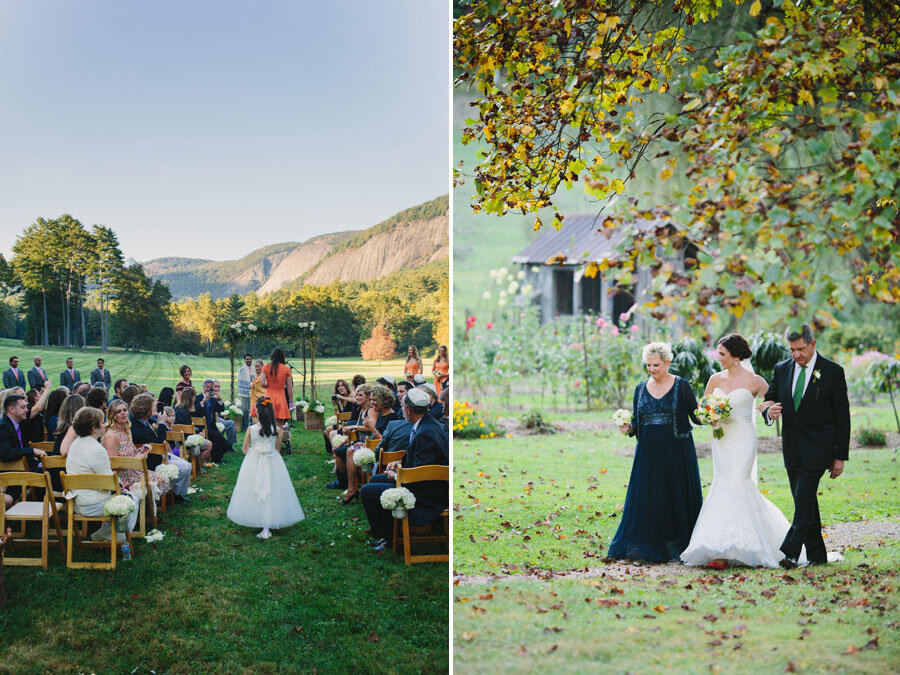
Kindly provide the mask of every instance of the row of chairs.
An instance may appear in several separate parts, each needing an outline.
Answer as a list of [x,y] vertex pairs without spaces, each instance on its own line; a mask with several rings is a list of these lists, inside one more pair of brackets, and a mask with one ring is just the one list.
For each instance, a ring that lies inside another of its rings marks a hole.
[[[433,555],[411,555],[411,543],[442,542],[449,543],[449,509],[445,509],[441,515],[442,533],[434,534],[434,525],[418,527],[410,526],[408,517],[394,521],[393,550],[397,552],[400,540],[402,539],[405,564],[432,562],[449,562],[449,554]],[[396,487],[427,481],[444,481],[449,483],[449,466],[429,465],[412,468],[400,468],[397,472]],[[382,451],[375,473],[383,473],[390,462],[402,460],[406,451]],[[335,414],[339,431],[350,421],[350,412]],[[374,450],[380,442],[376,439],[369,439],[364,442],[367,448]],[[356,441],[356,431],[350,431],[348,437],[351,442]],[[363,472],[361,484],[366,484],[369,476]]]

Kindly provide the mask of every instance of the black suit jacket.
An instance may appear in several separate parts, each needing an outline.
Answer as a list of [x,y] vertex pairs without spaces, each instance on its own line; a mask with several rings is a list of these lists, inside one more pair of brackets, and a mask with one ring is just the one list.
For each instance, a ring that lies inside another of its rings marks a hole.
[[[131,428],[132,440],[133,444],[137,447],[146,443],[165,443],[166,439],[166,428],[161,425],[155,433],[147,423],[137,420],[133,420]],[[147,466],[149,470],[153,470],[162,463],[162,458],[158,455],[149,455],[147,458]]]
[[27,444],[26,436],[27,432],[24,421],[20,428],[22,435],[22,442],[20,442],[14,426],[11,420],[4,416],[0,422],[0,461],[5,462],[11,462],[23,457],[27,459],[29,465],[29,469],[33,471],[37,471],[37,461],[34,455],[33,449]]
[[60,375],[59,382],[61,386],[65,386],[71,390],[75,382],[80,382],[80,374],[79,370],[75,369],[73,371],[74,375],[74,379],[70,375],[68,369],[61,371]]
[[847,460],[849,453],[850,431],[850,412],[845,375],[841,366],[817,353],[814,371],[806,373],[810,380],[798,409],[794,411],[792,384],[795,363],[791,358],[776,365],[773,378],[763,400],[782,403],[782,441],[785,466],[790,470],[803,469],[823,471],[829,468],[835,459]]
[[[427,413],[421,418],[412,441],[402,461],[403,468],[411,468],[426,465],[449,465],[449,439],[441,424]],[[449,483],[434,481],[410,484],[408,488],[416,497],[416,506],[409,514],[411,524],[422,525],[434,521],[449,504]]]
[[102,382],[108,391],[111,387],[111,375],[108,369],[104,368],[103,377],[101,377],[99,368],[95,368],[90,375],[90,381],[91,385],[94,385],[98,382]]

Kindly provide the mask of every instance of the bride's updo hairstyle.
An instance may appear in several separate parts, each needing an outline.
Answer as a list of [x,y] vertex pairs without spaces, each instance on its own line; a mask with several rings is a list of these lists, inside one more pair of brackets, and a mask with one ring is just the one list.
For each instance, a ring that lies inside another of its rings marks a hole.
[[258,421],[260,425],[260,436],[270,437],[276,435],[276,430],[275,415],[272,400],[268,397],[263,396],[258,399],[256,405]]
[[752,354],[750,347],[746,339],[739,334],[735,333],[725,336],[717,341],[717,345],[725,348],[733,358],[743,360],[751,358]]
[[661,359],[665,363],[670,363],[673,358],[672,350],[669,344],[665,342],[652,342],[642,347],[642,361],[645,365],[649,356],[654,355]]

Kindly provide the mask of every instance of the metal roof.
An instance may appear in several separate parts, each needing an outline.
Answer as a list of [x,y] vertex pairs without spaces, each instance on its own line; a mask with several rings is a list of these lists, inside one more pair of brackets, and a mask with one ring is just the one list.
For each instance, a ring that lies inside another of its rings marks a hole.
[[576,265],[591,261],[599,262],[612,254],[622,237],[634,226],[644,229],[654,228],[665,221],[661,219],[643,219],[624,227],[611,230],[601,228],[604,218],[595,214],[576,214],[565,216],[562,227],[558,231],[551,227],[547,228],[519,253],[510,260],[514,263],[527,264],[547,264],[549,260],[561,255],[565,258],[563,264]]

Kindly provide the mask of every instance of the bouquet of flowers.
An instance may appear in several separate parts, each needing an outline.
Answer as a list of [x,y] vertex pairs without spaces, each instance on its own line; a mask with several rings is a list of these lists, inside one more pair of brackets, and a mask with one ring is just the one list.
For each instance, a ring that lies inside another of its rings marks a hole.
[[165,534],[157,529],[154,529],[146,533],[145,541],[149,543],[155,543],[162,540],[164,538]]
[[363,448],[363,449],[356,451],[353,456],[353,460],[355,463],[363,472],[368,473],[372,471],[375,463],[375,454],[371,449]]
[[380,499],[382,507],[391,511],[392,515],[395,519],[401,519],[406,517],[408,510],[414,508],[416,500],[414,494],[404,487],[391,488],[382,492]]
[[136,509],[135,502],[130,498],[124,495],[117,495],[108,500],[104,505],[103,512],[105,516],[112,517],[116,519],[115,527],[118,532],[127,532],[127,516]]
[[336,415],[333,415],[329,417],[324,421],[325,426],[333,426],[337,424],[337,419]]
[[342,435],[338,434],[332,438],[332,448],[338,448],[347,443],[349,439],[347,436]]
[[310,406],[309,402],[301,399],[296,401],[296,407],[300,409],[304,414],[309,410]]
[[624,409],[617,409],[613,414],[612,418],[614,424],[618,427],[631,424],[632,420],[632,411]]
[[[712,395],[702,398],[698,405],[697,417],[703,424],[713,424],[729,418],[732,411],[731,404],[728,398],[724,396]],[[719,427],[713,429],[713,437],[720,440],[724,435],[724,430]]]
[[319,400],[315,400],[309,403],[309,409],[311,409],[315,412],[320,414],[324,414],[325,410],[325,406]]
[[178,468],[173,464],[164,463],[159,465],[153,470],[157,473],[163,476],[171,482],[175,481],[178,477]]
[[217,430],[221,433],[224,433],[225,427],[225,425],[221,422],[216,422],[216,426]]
[[241,417],[243,414],[243,410],[239,405],[235,403],[227,407],[226,410],[232,414],[237,417]]
[[189,455],[194,456],[198,456],[201,452],[200,448],[204,445],[206,439],[201,434],[192,434],[186,438],[184,444],[185,448],[189,450]]

